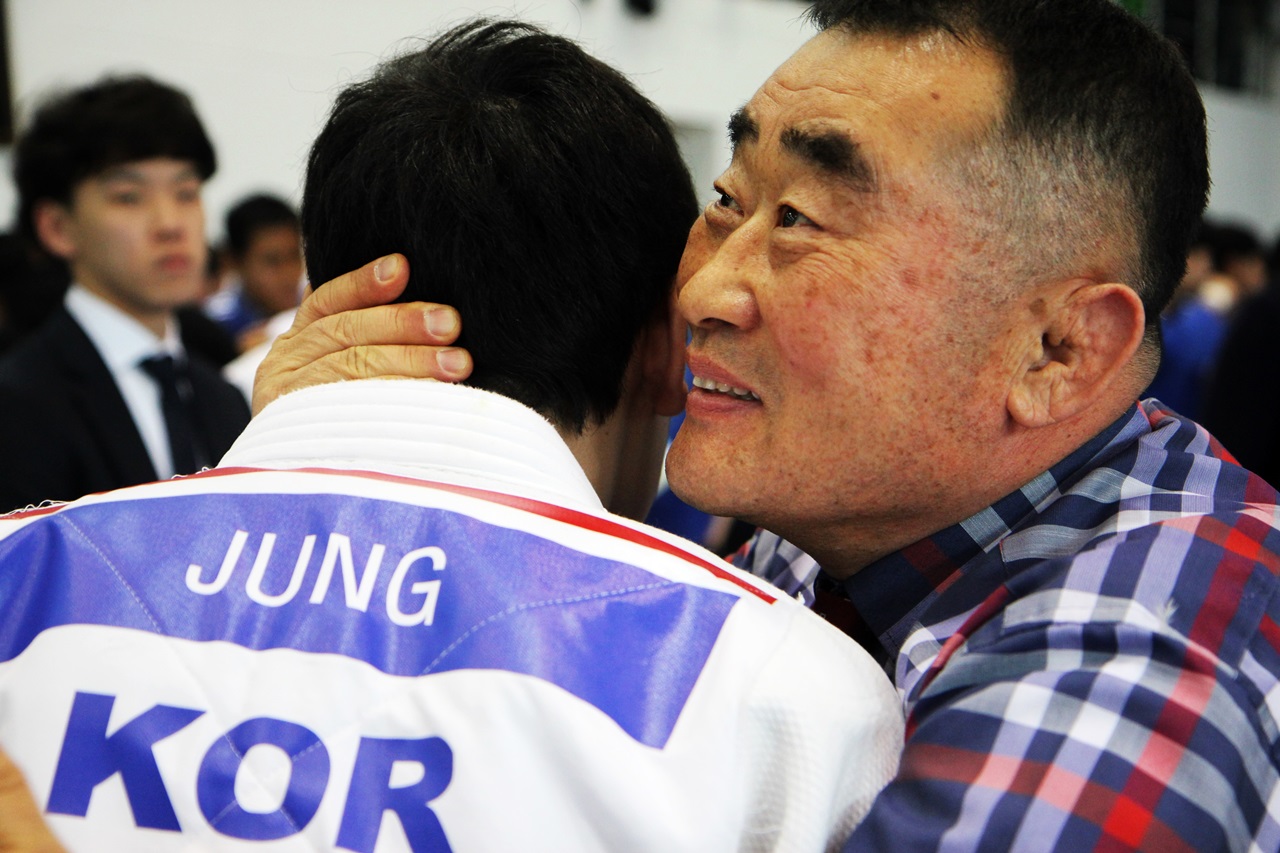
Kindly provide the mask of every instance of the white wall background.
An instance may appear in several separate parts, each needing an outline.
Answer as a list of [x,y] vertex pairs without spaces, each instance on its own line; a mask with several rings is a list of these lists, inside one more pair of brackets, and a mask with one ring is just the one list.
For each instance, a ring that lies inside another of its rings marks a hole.
[[1280,103],[1202,86],[1201,91],[1205,102],[1209,129],[1212,188],[1209,213],[1219,218],[1251,224],[1260,230],[1265,242],[1274,238],[1280,230]]
[[[26,107],[50,89],[81,84],[109,71],[144,71],[181,87],[192,95],[217,148],[221,165],[206,190],[210,238],[220,237],[222,212],[235,200],[252,190],[270,190],[296,200],[306,151],[337,90],[410,38],[429,34],[474,13],[514,14],[579,40],[596,55],[622,69],[678,123],[692,153],[700,190],[709,194],[709,182],[728,155],[722,140],[725,119],[811,33],[799,20],[805,4],[791,0],[660,0],[656,16],[638,19],[624,12],[622,0],[191,0],[8,0],[12,84],[20,122]],[[1211,213],[1255,224],[1270,238],[1280,227],[1280,106],[1209,89],[1205,94],[1210,120],[1213,190]],[[0,149],[0,227],[11,222],[14,196],[8,173],[8,150]]]
[[[297,201],[305,154],[338,89],[414,37],[429,35],[472,14],[515,15],[581,41],[593,53],[623,70],[676,121],[699,162],[693,164],[703,193],[727,156],[722,133],[727,116],[810,34],[799,18],[806,6],[794,0],[660,0],[659,15],[638,19],[625,11],[620,0],[216,0],[8,0],[12,83],[20,127],[27,107],[52,89],[81,84],[110,71],[142,71],[183,88],[192,96],[216,148],[220,167],[206,189],[210,238],[220,237],[222,213],[248,191],[269,190]],[[7,149],[0,150],[0,225],[11,223],[14,200]]]

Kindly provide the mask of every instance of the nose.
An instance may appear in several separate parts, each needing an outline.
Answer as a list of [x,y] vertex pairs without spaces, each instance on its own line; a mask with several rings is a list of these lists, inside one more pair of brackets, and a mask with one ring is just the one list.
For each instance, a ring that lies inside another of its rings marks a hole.
[[170,239],[183,236],[189,227],[191,218],[187,211],[188,205],[180,199],[159,193],[152,203],[151,215],[153,228],[159,237]]
[[754,221],[747,221],[722,238],[714,235],[701,219],[691,232],[678,277],[678,306],[686,322],[695,330],[731,327],[747,330],[753,328],[759,321],[757,294],[767,275],[769,267],[763,241],[766,236]]

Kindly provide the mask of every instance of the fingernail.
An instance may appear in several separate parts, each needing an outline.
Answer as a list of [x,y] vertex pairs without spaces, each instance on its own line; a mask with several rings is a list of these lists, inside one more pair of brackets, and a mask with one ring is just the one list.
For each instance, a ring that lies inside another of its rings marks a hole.
[[447,374],[458,375],[466,370],[469,358],[465,350],[457,348],[447,348],[437,352],[437,363]]
[[386,283],[393,279],[398,272],[400,267],[400,258],[396,255],[390,255],[379,259],[374,268],[374,273],[376,280],[380,283]]
[[454,332],[457,325],[456,315],[453,311],[445,308],[432,308],[426,312],[426,329],[435,336],[444,336]]

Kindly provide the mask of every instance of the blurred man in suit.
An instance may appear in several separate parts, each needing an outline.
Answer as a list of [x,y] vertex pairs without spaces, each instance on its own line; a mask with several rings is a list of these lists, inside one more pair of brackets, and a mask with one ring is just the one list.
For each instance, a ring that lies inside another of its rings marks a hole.
[[14,174],[19,193],[19,222],[30,238],[68,264],[73,282],[60,309],[0,363],[0,512],[50,499],[67,500],[89,493],[192,472],[217,461],[249,419],[244,398],[209,366],[183,351],[173,311],[198,297],[207,256],[201,186],[215,170],[215,153],[186,94],[146,77],[111,78],[56,96],[39,106],[14,152]]

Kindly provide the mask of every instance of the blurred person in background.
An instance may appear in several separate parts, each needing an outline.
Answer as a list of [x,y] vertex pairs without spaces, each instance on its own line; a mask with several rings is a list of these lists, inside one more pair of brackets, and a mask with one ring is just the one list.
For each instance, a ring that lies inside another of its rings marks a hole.
[[219,322],[235,337],[240,351],[244,352],[269,339],[267,324],[276,315],[295,309],[301,297],[304,285],[300,227],[297,213],[286,201],[272,195],[256,194],[237,202],[226,214],[224,254],[229,280],[223,288],[204,303],[207,314]]
[[1280,312],[1280,241],[1279,237],[1270,251],[1267,262],[1268,282],[1259,292],[1245,297],[1234,313],[1208,386],[1203,423],[1241,463],[1275,486],[1280,487]]
[[5,352],[36,328],[60,306],[69,283],[65,264],[50,256],[18,232],[0,234],[0,354]]
[[247,397],[251,396],[255,373],[275,337],[290,327],[298,303],[305,288],[299,216],[287,202],[274,196],[260,194],[248,197],[232,207],[225,218],[226,245],[222,253],[227,262],[229,282],[205,303],[205,310],[235,337],[237,355],[223,363],[223,376]]
[[1199,297],[1212,309],[1223,315],[1229,314],[1243,300],[1260,292],[1267,283],[1267,262],[1263,246],[1255,228],[1243,223],[1218,224],[1210,229],[1210,246],[1214,272],[1198,288]]
[[[222,253],[214,245],[208,246],[203,287],[200,296],[194,301],[180,306],[175,312],[183,345],[190,352],[199,356],[214,366],[223,367],[240,355],[236,339],[219,323],[208,316],[203,309],[203,301],[221,288],[223,273]],[[250,395],[242,391],[246,399]]]
[[1159,371],[1143,396],[1156,398],[1180,414],[1198,420],[1203,417],[1205,398],[1231,317],[1241,299],[1260,290],[1265,280],[1265,264],[1260,243],[1251,228],[1237,224],[1217,225],[1201,220],[1188,253],[1186,273],[1172,300],[1160,316],[1162,355]]
[[38,328],[0,360],[0,511],[192,472],[217,461],[244,427],[249,415],[244,396],[220,377],[215,367],[187,353],[173,312],[198,298],[204,283],[207,250],[201,189],[216,166],[214,151],[189,98],[177,89],[144,76],[112,77],[53,96],[37,107],[15,146],[12,166],[19,196],[18,222],[28,237],[68,265],[72,282],[60,307]]

